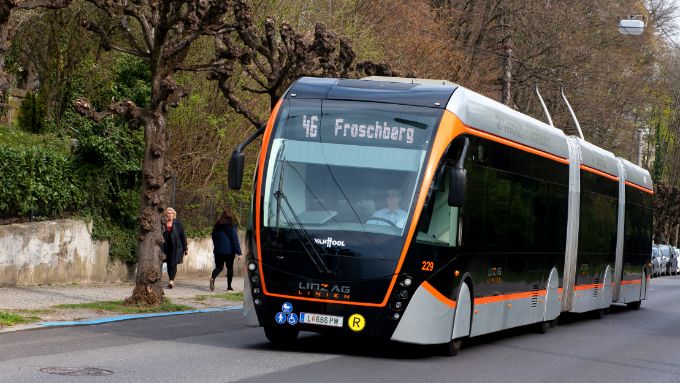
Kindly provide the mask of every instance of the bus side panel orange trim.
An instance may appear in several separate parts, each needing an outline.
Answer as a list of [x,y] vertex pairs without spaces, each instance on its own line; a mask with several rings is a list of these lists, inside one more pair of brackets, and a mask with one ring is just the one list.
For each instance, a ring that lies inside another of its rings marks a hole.
[[273,128],[280,106],[282,105],[283,99],[279,99],[272,112],[267,123],[263,137],[260,153],[260,160],[258,166],[258,175],[257,186],[255,196],[256,207],[255,212],[255,234],[258,256],[258,264],[260,276],[260,280],[262,285],[262,291],[267,294],[261,259],[262,252],[261,245],[260,232],[261,224],[260,220],[261,212],[261,192],[264,166],[266,161],[268,144],[270,140]]
[[605,172],[599,170],[582,164],[580,167],[581,169],[600,176],[603,177],[607,178],[614,181],[619,181],[619,177],[614,176]]
[[637,284],[641,284],[641,279],[638,279],[634,280],[627,280],[621,281],[621,285],[628,285]]
[[595,289],[596,287],[600,289],[605,285],[601,284],[589,284],[587,285],[576,285],[574,288],[575,291],[578,291]]
[[547,292],[546,290],[540,290],[536,292],[531,291],[493,296],[482,297],[478,298],[474,298],[474,304],[486,304],[493,303],[530,298],[537,296],[546,296]]
[[509,146],[527,152],[547,158],[564,164],[569,164],[569,159],[565,158],[524,145],[508,139],[497,136],[493,134],[489,133],[470,127],[466,127],[465,131],[470,134]]
[[640,190],[646,193],[650,194],[654,194],[653,190],[650,190],[642,186],[636,184],[629,181],[625,181],[625,184],[632,187]]
[[424,288],[440,301],[450,307],[455,309],[457,305],[457,302],[448,298],[442,294],[426,281],[422,283],[422,287]]

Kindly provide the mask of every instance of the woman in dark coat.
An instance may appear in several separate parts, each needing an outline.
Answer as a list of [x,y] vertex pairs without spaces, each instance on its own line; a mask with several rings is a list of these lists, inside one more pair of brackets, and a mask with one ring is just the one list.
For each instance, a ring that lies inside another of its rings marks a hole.
[[223,265],[226,264],[227,270],[227,279],[228,285],[227,290],[232,290],[233,266],[235,255],[238,255],[240,261],[242,258],[240,245],[235,220],[227,211],[223,211],[218,221],[216,222],[212,231],[212,237],[214,248],[215,268],[212,273],[210,281],[210,291],[214,290],[215,279],[223,269]]
[[169,207],[165,211],[165,222],[162,227],[164,242],[162,246],[162,250],[165,255],[164,263],[166,261],[169,280],[167,288],[172,289],[174,286],[174,280],[177,270],[177,265],[183,263],[183,257],[188,256],[188,248],[185,234],[182,223],[176,217],[176,212],[173,208]]

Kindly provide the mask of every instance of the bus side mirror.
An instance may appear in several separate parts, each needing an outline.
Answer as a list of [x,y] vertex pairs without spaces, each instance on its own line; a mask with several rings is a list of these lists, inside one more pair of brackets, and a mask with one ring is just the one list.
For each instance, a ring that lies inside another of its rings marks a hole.
[[229,164],[228,173],[228,185],[230,189],[235,190],[240,190],[242,185],[243,176],[244,170],[245,154],[237,150],[234,150],[231,157]]
[[466,137],[463,138],[463,146],[460,157],[455,165],[451,170],[449,177],[449,184],[448,205],[454,207],[462,207],[464,202],[465,187],[466,181],[466,171],[464,167],[464,162],[469,145],[469,139]]
[[466,170],[463,168],[454,167],[451,170],[449,178],[449,184],[448,205],[454,207],[462,207],[464,202],[465,187],[466,181]]
[[245,148],[264,132],[266,125],[263,125],[243,142],[237,146],[237,147],[232,153],[228,169],[228,185],[231,190],[241,190],[244,171],[245,155],[243,152]]

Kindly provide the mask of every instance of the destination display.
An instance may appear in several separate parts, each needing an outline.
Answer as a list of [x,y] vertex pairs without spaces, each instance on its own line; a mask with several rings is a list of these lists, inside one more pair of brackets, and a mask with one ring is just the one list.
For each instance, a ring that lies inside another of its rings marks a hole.
[[286,119],[284,136],[288,139],[370,146],[383,146],[421,149],[427,146],[441,111],[435,109],[363,102],[324,101],[323,106],[320,101],[316,101],[316,105],[310,100],[291,102]]

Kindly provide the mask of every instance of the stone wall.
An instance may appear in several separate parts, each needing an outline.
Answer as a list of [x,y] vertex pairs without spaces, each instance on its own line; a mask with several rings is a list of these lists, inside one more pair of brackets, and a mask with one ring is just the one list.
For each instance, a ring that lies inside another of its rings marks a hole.
[[[184,258],[183,262],[178,268],[177,279],[181,279],[185,277],[205,277],[206,281],[210,278],[211,273],[215,265],[213,251],[213,246],[211,238],[187,238],[189,256]],[[237,276],[242,276],[244,271],[244,262],[235,259],[234,264],[235,268],[233,273]],[[243,255],[247,253],[247,247],[245,244],[244,233],[239,231],[239,239]],[[220,276],[226,276],[226,270],[223,270]],[[168,275],[164,273],[164,278]]]
[[[109,260],[109,244],[105,241],[96,241],[91,238],[91,223],[74,220],[58,220],[18,224],[0,225],[0,286],[23,286],[53,284],[94,283],[134,280],[135,269],[122,262]],[[211,238],[202,239],[189,239],[189,256],[178,269],[178,279],[190,277],[204,277],[207,281],[214,266]],[[236,261],[235,275],[243,275],[243,264]],[[240,232],[242,248],[245,254],[245,245]]]

